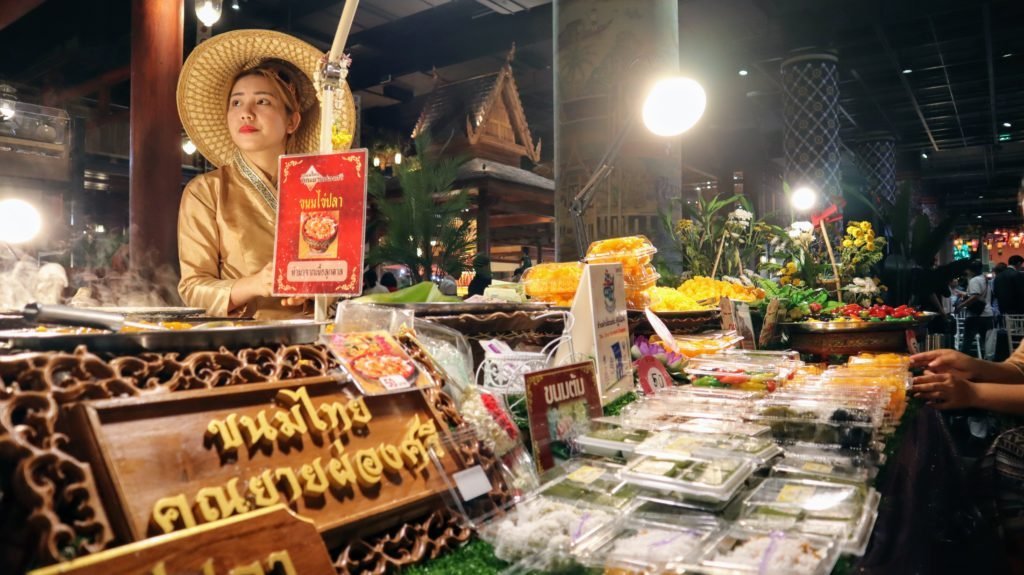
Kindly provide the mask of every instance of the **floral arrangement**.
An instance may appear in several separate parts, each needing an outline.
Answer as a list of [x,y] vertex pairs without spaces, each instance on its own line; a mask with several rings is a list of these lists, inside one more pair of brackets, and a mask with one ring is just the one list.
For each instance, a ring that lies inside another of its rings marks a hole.
[[871,223],[867,221],[851,222],[846,229],[846,234],[842,240],[838,251],[841,257],[841,274],[847,277],[862,276],[867,274],[870,268],[882,260],[884,256],[885,238],[877,237]]
[[631,355],[634,360],[638,360],[642,357],[647,356],[653,356],[661,362],[671,377],[677,382],[682,383],[687,381],[685,374],[683,370],[687,362],[687,358],[680,354],[671,351],[659,344],[651,343],[645,336],[636,336],[631,351]]

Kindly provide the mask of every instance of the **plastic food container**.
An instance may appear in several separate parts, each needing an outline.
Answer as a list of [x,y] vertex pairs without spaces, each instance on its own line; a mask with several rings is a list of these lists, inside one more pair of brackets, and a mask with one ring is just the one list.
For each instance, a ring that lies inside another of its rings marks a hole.
[[691,433],[672,431],[662,431],[652,436],[636,447],[635,452],[640,455],[647,455],[663,459],[684,461],[694,456],[705,457],[727,456],[752,459],[759,465],[782,453],[782,449],[769,438],[758,438],[735,435]]
[[584,258],[587,263],[596,264],[621,263],[623,267],[624,277],[643,276],[643,268],[649,264],[657,250],[646,237],[639,235],[599,240],[591,243]]
[[619,569],[630,572],[655,573],[665,570],[672,564],[695,560],[703,551],[706,544],[719,529],[698,522],[688,525],[683,521],[661,522],[626,516],[595,533],[577,547],[576,555],[584,565],[594,568]]
[[600,462],[572,460],[561,467],[565,474],[543,484],[535,491],[538,495],[573,504],[580,504],[619,510],[626,508],[635,499],[637,488],[625,483],[618,475],[619,467]]
[[759,529],[799,531],[806,534],[833,538],[839,541],[844,551],[863,553],[870,535],[870,528],[865,532],[866,526],[874,523],[877,515],[878,493],[863,486],[845,485],[828,482],[778,478],[768,478],[743,502],[739,521],[740,525]]
[[565,262],[563,263],[541,263],[527,269],[520,280],[524,287],[525,293],[535,301],[547,302],[559,305],[566,305],[571,304],[581,278],[583,269],[583,264],[579,262]]
[[591,431],[574,439],[576,443],[582,453],[618,459],[624,459],[633,454],[636,446],[652,435],[648,430],[623,427],[619,426],[596,423],[591,421]]
[[790,532],[756,530],[736,526],[730,529],[709,545],[700,561],[702,566],[712,569],[714,573],[741,573],[783,575],[826,575],[832,571],[839,557],[839,546],[829,539]]
[[797,454],[791,454],[787,452],[785,456],[775,463],[772,468],[771,475],[788,479],[806,479],[858,485],[866,485],[876,470],[874,466],[859,462],[853,458],[843,458],[835,457],[828,460],[819,460],[812,458],[802,457]]
[[776,441],[786,444],[794,443],[836,445],[846,449],[871,449],[876,432],[881,424],[875,412],[835,402],[809,399],[793,400],[786,398],[768,398],[758,402],[749,420],[769,426]]
[[888,368],[897,368],[905,371],[910,369],[911,364],[910,357],[904,354],[890,353],[881,353],[877,354],[867,353],[863,353],[849,357],[847,364],[851,366],[883,367]]
[[697,387],[728,388],[757,391],[775,391],[788,375],[787,371],[777,363],[740,361],[736,358],[728,359],[718,356],[705,355],[692,358],[685,369],[693,385]]
[[633,461],[621,471],[621,475],[626,481],[645,487],[666,491],[672,491],[711,501],[727,501],[733,497],[738,489],[754,471],[754,464],[750,460],[726,456],[702,458],[693,458],[681,461],[645,456]]
[[[676,336],[675,341],[680,353],[691,358],[702,355],[717,354],[728,350],[744,339],[735,332],[719,333],[695,336]],[[659,344],[668,349],[656,334],[649,340],[653,344]]]
[[770,434],[770,429],[767,425],[720,419],[698,418],[689,420],[674,426],[675,430],[694,433],[731,434],[749,437],[760,437]]

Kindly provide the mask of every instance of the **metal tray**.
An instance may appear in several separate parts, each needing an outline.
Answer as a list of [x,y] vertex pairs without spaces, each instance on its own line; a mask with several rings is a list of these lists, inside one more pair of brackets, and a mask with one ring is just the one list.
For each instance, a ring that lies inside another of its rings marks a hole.
[[[79,346],[84,346],[94,353],[130,354],[148,351],[175,351],[184,352],[216,350],[222,347],[233,349],[271,345],[290,345],[311,343],[317,341],[322,323],[309,320],[285,320],[281,321],[236,321],[241,325],[226,327],[142,332],[69,334],[65,333],[38,331],[32,329],[0,331],[0,349],[32,351],[72,351]],[[192,323],[203,323],[199,320]]]
[[202,308],[188,307],[104,307],[81,307],[80,309],[92,310],[120,314],[132,319],[173,320],[202,317],[207,315],[206,310]]
[[466,314],[475,315],[484,315],[502,312],[507,313],[523,311],[547,311],[551,309],[551,305],[540,303],[460,303],[438,302],[404,303],[400,304],[392,303],[374,303],[374,305],[410,310],[418,317],[443,316],[457,316]]
[[869,333],[887,331],[903,331],[927,324],[938,315],[933,312],[922,312],[922,316],[909,321],[884,321],[874,322],[868,321],[846,322],[784,322],[779,324],[790,331],[806,333]]

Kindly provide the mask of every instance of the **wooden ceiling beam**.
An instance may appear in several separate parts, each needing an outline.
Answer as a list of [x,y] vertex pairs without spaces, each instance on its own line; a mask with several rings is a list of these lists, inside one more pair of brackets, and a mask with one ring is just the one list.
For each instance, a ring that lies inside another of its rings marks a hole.
[[95,93],[129,80],[131,75],[130,67],[126,65],[103,73],[87,81],[72,87],[56,91],[47,91],[43,97],[44,105],[58,107],[64,104]]
[[497,228],[525,226],[543,224],[549,224],[554,222],[554,216],[542,216],[526,214],[510,214],[508,215],[493,215],[489,217],[489,224],[492,229]]

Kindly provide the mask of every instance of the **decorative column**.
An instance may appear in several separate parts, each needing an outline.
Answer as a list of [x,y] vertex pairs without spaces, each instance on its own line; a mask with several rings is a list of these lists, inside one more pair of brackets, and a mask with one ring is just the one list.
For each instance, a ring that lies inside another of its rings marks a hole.
[[132,268],[149,273],[168,266],[179,274],[177,250],[177,216],[180,199],[182,175],[181,128],[176,105],[176,86],[182,63],[183,41],[183,0],[133,0],[131,6],[131,48],[129,240]]
[[[659,210],[672,211],[672,200],[679,197],[682,170],[679,141],[662,139],[647,132],[638,114],[653,78],[678,72],[678,3],[674,0],[626,0],[603,2],[584,0],[554,0],[555,181],[556,261],[567,261],[582,255],[577,253],[575,231],[569,208],[574,196],[590,176],[621,129],[635,117],[631,132],[614,163],[614,173],[600,185],[584,218],[591,240],[643,233],[660,245]],[[680,215],[676,206],[673,220]]]
[[853,142],[856,164],[868,181],[866,192],[869,198],[877,204],[881,199],[892,203],[895,199],[897,190],[896,179],[895,140],[894,136],[887,132],[872,132]]
[[839,87],[838,58],[833,54],[822,52],[797,54],[784,61],[781,65],[783,91],[784,151],[785,160],[784,181],[793,189],[802,186],[809,186],[825,197],[838,197],[841,193],[839,175],[840,158],[839,147]]

